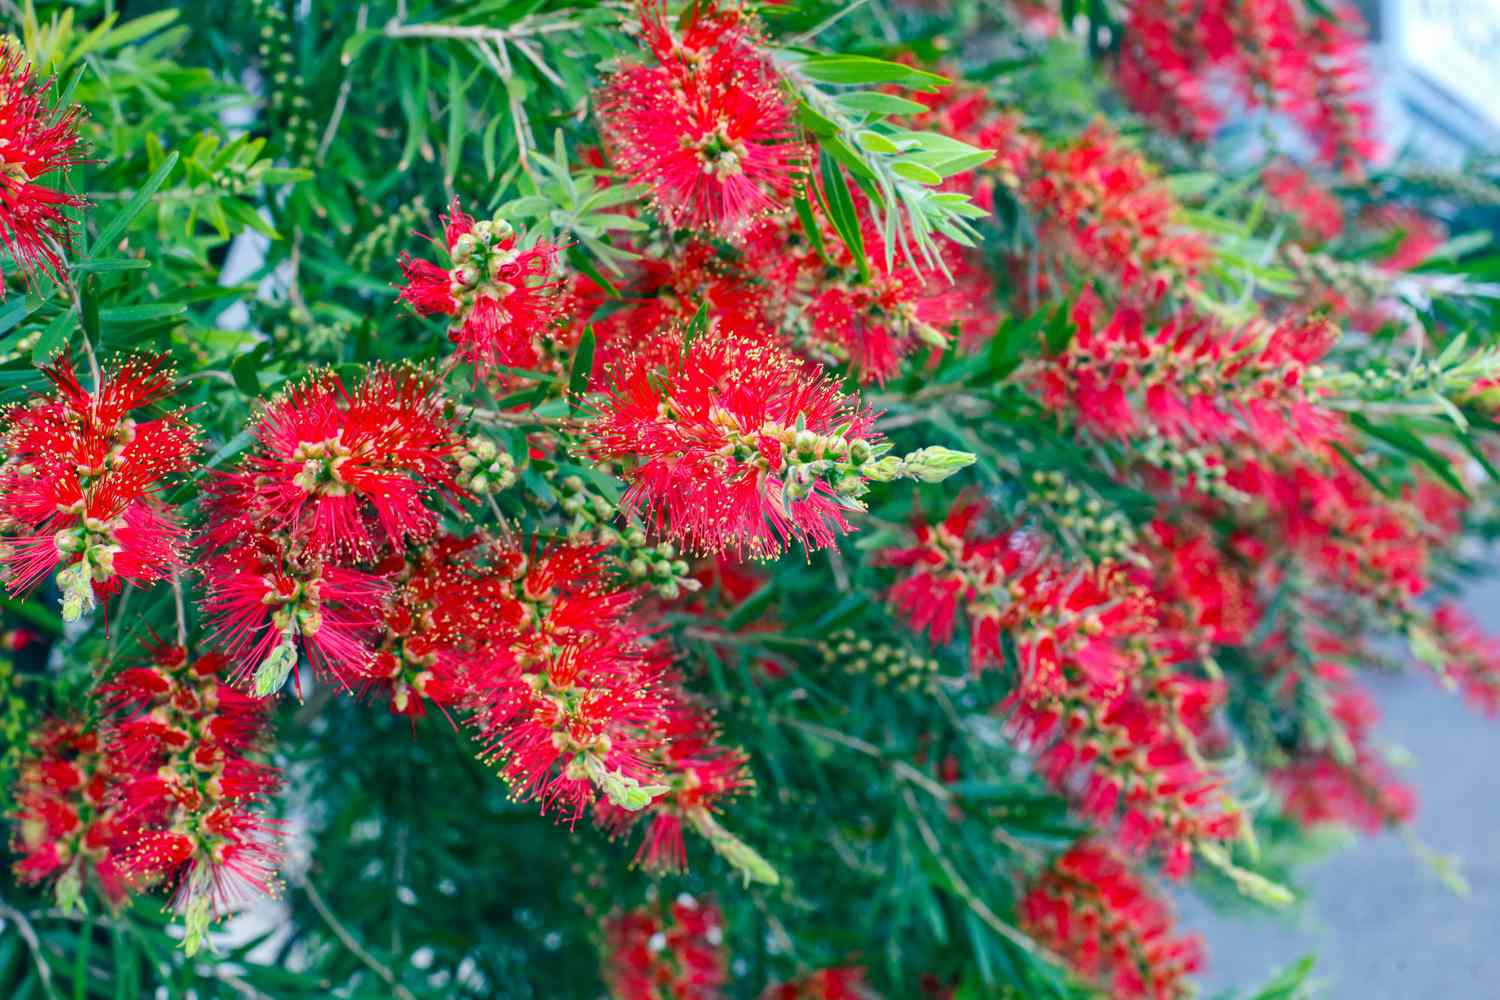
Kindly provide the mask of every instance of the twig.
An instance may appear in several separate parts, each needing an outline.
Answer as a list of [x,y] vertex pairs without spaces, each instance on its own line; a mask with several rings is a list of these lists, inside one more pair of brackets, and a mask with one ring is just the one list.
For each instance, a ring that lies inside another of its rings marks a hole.
[[[333,111],[317,148],[314,163],[321,167],[331,146],[347,106],[353,83],[352,59],[344,68],[344,74]],[[356,21],[355,34],[362,32],[366,29],[369,10],[369,3],[362,3],[359,8]]]
[[310,879],[302,878],[298,883],[319,915],[327,924],[344,947],[368,968],[374,972],[391,987],[393,994],[401,1000],[416,1000],[415,995],[398,980],[390,968],[382,963],[362,947],[350,932],[329,909]]
[[177,382],[185,383],[197,380],[210,379],[232,385],[236,384],[232,375],[228,372],[216,369],[202,369],[178,377]]
[[[400,39],[421,38],[459,40],[473,42],[501,43],[523,38],[569,31],[580,27],[579,23],[565,18],[550,21],[527,16],[506,28],[441,24],[405,24],[393,19],[384,26],[383,33],[387,37]],[[555,12],[559,15],[572,14],[569,10]]]
[[86,333],[82,337],[83,348],[88,361],[95,392],[97,394],[101,388],[102,375],[95,351]]
[[575,431],[582,431],[587,425],[588,421],[577,418],[563,417],[552,418],[538,416],[531,412],[517,413],[479,408],[473,408],[470,412],[471,417],[480,422],[522,427],[533,426]]
[[47,995],[54,998],[58,995],[53,985],[51,969],[44,955],[39,937],[26,915],[3,900],[0,900],[0,917],[15,924],[17,931],[31,952],[43,988]]
[[886,766],[898,777],[921,788],[945,804],[951,804],[956,797],[952,790],[933,779],[923,772],[904,761],[891,758],[876,746],[860,739],[822,725],[784,716],[773,715],[771,720],[854,750],[879,761]]
[[187,626],[184,597],[182,589],[180,571],[173,570],[171,584],[174,600],[177,628],[177,642],[179,647],[186,648],[187,642]]
[[952,889],[976,916],[998,934],[1033,957],[1049,962],[1060,968],[1067,967],[1058,955],[1038,943],[1028,935],[1002,920],[975,892],[962,877],[943,850],[941,842],[923,814],[909,787],[903,787],[900,792],[916,824],[921,838],[948,880]]
[[869,0],[853,0],[813,27],[791,38],[790,43],[799,45],[808,43],[819,34],[846,16],[861,8]]
[[287,290],[289,299],[293,307],[300,312],[305,321],[310,320],[311,314],[300,288],[300,268],[302,256],[302,229],[298,227],[293,237],[289,263],[288,285]]

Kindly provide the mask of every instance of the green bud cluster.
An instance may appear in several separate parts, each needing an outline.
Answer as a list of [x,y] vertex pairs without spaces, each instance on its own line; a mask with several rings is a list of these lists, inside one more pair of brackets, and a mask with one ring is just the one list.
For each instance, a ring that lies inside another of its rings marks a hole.
[[458,237],[449,249],[452,261],[450,276],[450,294],[465,313],[478,297],[485,296],[503,299],[516,290],[501,278],[502,269],[517,259],[521,252],[519,247],[503,245],[513,241],[514,229],[506,220],[479,220],[469,232]]
[[209,183],[222,194],[241,194],[253,190],[259,182],[252,174],[253,161],[236,158],[232,158],[215,168]]
[[283,313],[271,312],[272,319],[266,326],[274,343],[284,351],[300,353],[328,354],[336,352],[338,348],[353,336],[358,320],[353,317],[340,316],[320,323],[307,309],[297,306],[290,306]]
[[0,813],[10,815],[14,802],[10,800],[20,768],[28,736],[29,709],[28,704],[18,690],[20,678],[9,658],[0,657],[0,748],[0,800]]
[[305,82],[297,66],[291,43],[294,36],[293,23],[284,0],[250,0],[251,15],[259,25],[257,51],[266,80],[266,90],[272,116],[284,126],[272,132],[283,137],[288,158],[299,163],[311,163],[315,155],[318,141],[317,124],[313,119],[305,92]]
[[1145,462],[1169,472],[1178,484],[1187,484],[1190,480],[1194,488],[1209,496],[1228,501],[1244,500],[1244,495],[1226,483],[1227,467],[1223,462],[1209,462],[1209,452],[1203,449],[1193,448],[1180,441],[1170,441],[1155,432],[1149,434],[1140,442],[1140,455]]
[[1139,539],[1134,526],[1119,510],[1105,511],[1103,503],[1096,497],[1087,497],[1058,470],[1038,470],[1031,473],[1027,494],[1031,501],[1047,510],[1057,527],[1065,531],[1085,549],[1086,553],[1105,561],[1127,559]]
[[835,633],[818,646],[825,663],[852,675],[868,675],[876,685],[904,691],[911,691],[928,686],[938,673],[939,665],[935,658],[919,654],[901,646],[861,636],[852,629],[844,629]]
[[1393,276],[1370,266],[1351,261],[1342,261],[1328,254],[1308,252],[1294,243],[1283,243],[1281,250],[1286,261],[1304,284],[1329,287],[1347,300],[1367,301],[1379,298],[1390,291]]
[[1462,396],[1472,391],[1477,384],[1500,375],[1500,353],[1490,348],[1464,354],[1466,338],[1460,337],[1450,343],[1438,358],[1416,360],[1404,369],[1379,365],[1356,371],[1329,372],[1316,365],[1309,369],[1309,384],[1339,395],[1365,399]]
[[[425,196],[419,195],[410,202],[399,206],[367,230],[355,243],[349,252],[348,259],[351,269],[359,273],[369,273],[377,258],[383,261],[396,255],[407,235],[429,219],[429,209]],[[378,220],[385,213],[378,205],[370,205],[370,211]]]
[[809,497],[820,481],[829,484],[837,496],[853,509],[864,509],[860,499],[869,490],[868,482],[889,482],[899,477],[938,483],[975,461],[974,455],[937,446],[926,447],[900,457],[887,454],[893,446],[888,441],[872,442],[863,438],[849,438],[847,425],[825,434],[814,432],[799,421],[796,427],[767,424],[746,433],[734,416],[721,410],[710,417],[726,430],[729,441],[722,450],[726,458],[770,470],[771,461],[761,450],[767,437],[781,443],[780,461],[784,498],[795,501]]
[[1403,180],[1456,195],[1461,200],[1484,206],[1500,206],[1500,182],[1465,172],[1440,170],[1427,168],[1413,168],[1405,171],[1402,176]]
[[615,562],[632,584],[652,586],[664,599],[675,599],[683,593],[699,590],[700,582],[690,576],[690,567],[671,542],[650,543],[642,526],[630,520],[623,529],[614,524],[621,511],[601,494],[590,489],[580,476],[570,475],[556,484],[562,496],[560,507],[573,519],[570,527],[573,532],[591,534],[610,547]]
[[972,453],[955,451],[941,446],[928,446],[909,453],[900,459],[890,455],[865,468],[865,472],[869,479],[880,482],[888,482],[898,478],[909,478],[928,483],[940,482],[977,461]]
[[122,550],[114,532],[124,524],[120,518],[106,523],[93,518],[85,518],[82,526],[58,532],[54,540],[59,553],[69,563],[57,572],[56,581],[62,596],[61,611],[64,622],[75,622],[96,606],[93,584],[107,582],[114,574],[114,558]]
[[458,484],[466,490],[477,495],[492,495],[500,493],[514,485],[517,479],[514,458],[489,439],[476,434],[466,439],[456,456],[460,471],[457,477]]

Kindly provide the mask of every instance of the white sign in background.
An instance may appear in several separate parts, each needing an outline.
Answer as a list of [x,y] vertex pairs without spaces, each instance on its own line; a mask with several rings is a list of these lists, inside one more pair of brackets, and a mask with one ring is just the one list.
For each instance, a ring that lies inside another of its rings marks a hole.
[[1500,0],[1394,0],[1389,9],[1396,11],[1393,40],[1404,65],[1464,104],[1466,111],[1495,128],[1500,128]]

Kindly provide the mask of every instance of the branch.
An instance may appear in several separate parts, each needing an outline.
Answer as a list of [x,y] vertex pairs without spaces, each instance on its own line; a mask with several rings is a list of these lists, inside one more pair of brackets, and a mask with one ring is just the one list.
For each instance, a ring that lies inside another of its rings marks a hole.
[[174,599],[178,645],[186,650],[187,644],[187,623],[184,598],[180,573],[174,570],[171,579],[171,586]]
[[[322,165],[331,146],[346,108],[352,88],[353,80],[352,65],[346,65],[332,114],[316,151],[314,163],[318,166]],[[362,3],[358,11],[355,28],[356,35],[364,31],[368,20],[369,3]]]
[[977,917],[998,934],[1034,958],[1048,962],[1063,970],[1068,967],[1061,957],[1038,943],[1028,935],[1001,919],[974,891],[962,877],[943,851],[941,842],[921,811],[909,787],[902,787],[901,795],[913,817],[923,841],[948,880],[953,890]]
[[480,408],[474,408],[469,411],[471,417],[479,422],[520,427],[542,427],[567,431],[583,432],[590,422],[584,419],[565,417],[540,417],[530,411],[518,413]]
[[399,981],[391,969],[368,952],[330,910],[310,879],[302,878],[298,883],[319,915],[328,925],[338,939],[349,952],[390,986],[393,994],[400,1000],[417,1000],[414,994]]
[[443,24],[438,23],[406,24],[396,20],[387,23],[382,32],[386,37],[400,39],[424,38],[496,43],[512,42],[518,39],[574,30],[582,26],[577,22],[567,19],[572,10],[555,11],[558,20],[550,20],[528,16],[521,19],[511,26],[505,28]]
[[881,762],[898,777],[921,788],[945,804],[951,804],[957,796],[951,790],[903,760],[893,759],[873,744],[822,725],[784,716],[773,715],[772,720],[802,731],[809,734],[854,750]]

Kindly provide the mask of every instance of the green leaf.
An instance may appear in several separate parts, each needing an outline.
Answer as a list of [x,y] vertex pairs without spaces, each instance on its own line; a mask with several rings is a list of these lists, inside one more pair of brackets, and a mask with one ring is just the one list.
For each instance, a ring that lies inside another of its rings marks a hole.
[[178,152],[174,150],[153,173],[122,210],[112,218],[110,222],[100,233],[90,248],[89,257],[97,257],[120,237],[165,181],[177,164],[179,157]]
[[451,61],[449,65],[448,88],[449,109],[447,138],[444,151],[444,176],[450,185],[456,175],[461,156],[465,133],[465,100],[462,74],[458,61]]
[[255,397],[260,395],[261,389],[258,376],[260,365],[254,352],[238,355],[230,365],[230,373],[237,388],[247,396]]
[[900,84],[919,91],[934,91],[949,82],[945,77],[899,63],[862,56],[837,55],[815,57],[802,62],[798,68],[803,75],[818,82],[843,85],[861,85],[891,83]]
[[794,199],[794,207],[803,231],[822,260],[829,266],[834,266],[827,253],[820,229],[812,212],[811,204],[804,193],[799,192]]
[[888,115],[905,115],[920,114],[928,110],[923,104],[909,99],[877,91],[857,91],[836,95],[833,101],[842,108],[855,114]]
[[1452,469],[1447,458],[1434,450],[1412,431],[1395,424],[1377,425],[1361,413],[1350,414],[1350,422],[1367,434],[1380,440],[1417,460],[1463,496],[1469,496],[1468,490]]
[[771,603],[777,592],[777,588],[775,582],[766,582],[739,604],[722,622],[722,627],[725,632],[733,632],[752,622]]
[[891,164],[891,170],[898,175],[914,182],[925,185],[936,185],[942,182],[943,176],[934,170],[919,163],[914,160],[909,159],[896,161]]
[[682,355],[685,360],[689,356],[692,346],[698,339],[707,333],[708,327],[708,305],[705,301],[699,307],[686,329],[682,346]]
[[39,365],[50,361],[65,343],[66,336],[71,330],[77,318],[74,312],[68,311],[59,315],[45,328],[33,348],[32,355],[32,362]]
[[1301,958],[1276,974],[1272,979],[1253,993],[1247,1000],[1298,1000],[1307,996],[1306,989],[1307,981],[1315,966],[1315,958],[1309,955]]
[[821,191],[830,221],[853,257],[862,279],[868,279],[869,272],[862,232],[852,197],[839,165],[825,149],[820,156]]
[[73,264],[71,269],[76,273],[114,273],[131,271],[146,270],[150,268],[151,262],[145,259],[129,258],[107,258],[94,260],[83,260]]
[[595,348],[595,334],[592,325],[586,327],[576,348],[569,380],[569,392],[574,404],[574,412],[576,412],[583,396],[587,391],[592,373]]
[[350,66],[368,44],[383,34],[382,29],[369,29],[352,35],[345,40],[340,51],[340,64],[344,66]]
[[179,302],[159,302],[117,307],[101,310],[100,317],[107,324],[124,324],[156,321],[183,315],[187,310],[186,304]]
[[24,321],[38,304],[34,304],[30,301],[28,296],[17,296],[12,298],[0,307],[0,334],[4,334]]
[[871,130],[862,130],[857,132],[855,137],[861,147],[875,153],[891,155],[898,155],[903,151],[901,147],[882,134]]

